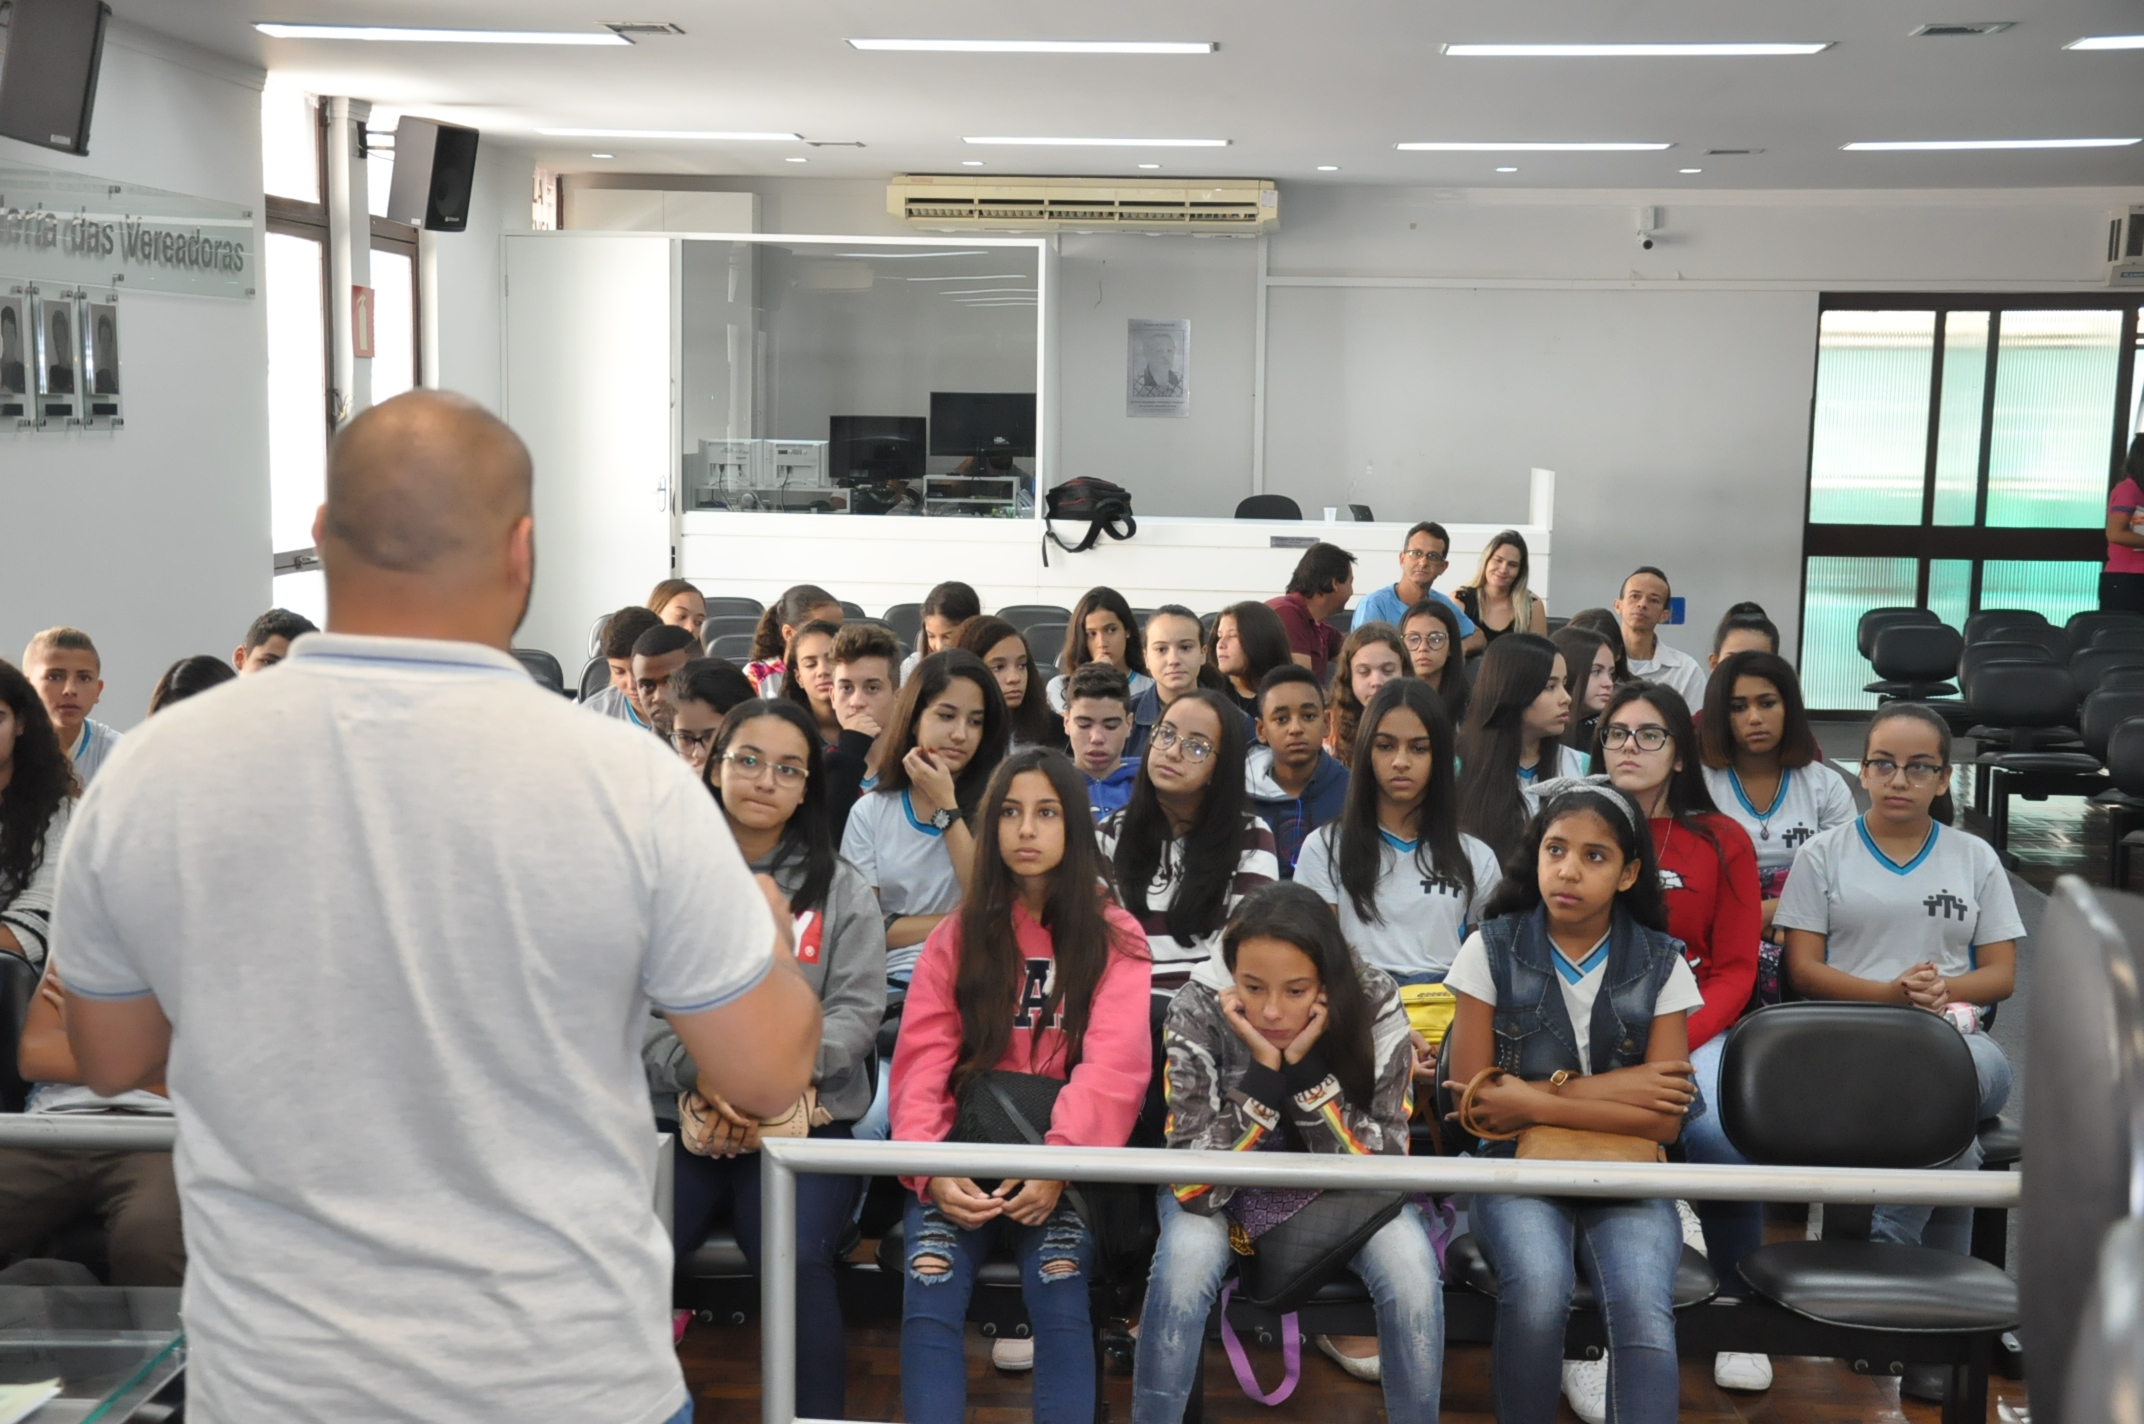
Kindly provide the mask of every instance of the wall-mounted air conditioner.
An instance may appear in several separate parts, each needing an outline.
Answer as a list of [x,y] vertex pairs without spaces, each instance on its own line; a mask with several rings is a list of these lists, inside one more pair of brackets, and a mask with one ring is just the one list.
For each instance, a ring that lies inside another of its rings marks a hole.
[[1100,179],[1096,178],[933,175],[898,176],[888,186],[888,211],[917,229],[931,231],[1072,231],[1259,235],[1278,227],[1278,191],[1274,181],[1258,179]]
[[2125,288],[2144,288],[2144,206],[2133,206],[2110,214],[2106,253],[2110,286]]

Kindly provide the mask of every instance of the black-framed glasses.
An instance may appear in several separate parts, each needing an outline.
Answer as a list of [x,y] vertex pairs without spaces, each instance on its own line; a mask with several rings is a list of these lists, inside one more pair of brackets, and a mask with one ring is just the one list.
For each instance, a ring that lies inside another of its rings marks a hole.
[[710,753],[720,729],[718,727],[696,732],[680,728],[673,731],[673,744],[682,753],[697,752],[703,756]]
[[1923,762],[1911,762],[1902,765],[1888,758],[1867,759],[1861,764],[1864,770],[1873,774],[1879,782],[1888,782],[1903,771],[1909,784],[1915,787],[1924,788],[1936,783],[1947,775],[1948,768],[1943,764]]
[[1419,561],[1437,564],[1448,562],[1447,554],[1410,548],[1401,551],[1401,558],[1411,561]]
[[1659,751],[1668,744],[1670,737],[1667,729],[1656,724],[1649,724],[1633,728],[1622,724],[1613,724],[1602,729],[1600,735],[1603,747],[1616,750],[1634,741],[1641,750],[1648,752]]
[[1405,646],[1410,650],[1440,650],[1449,646],[1449,635],[1443,631],[1424,633],[1407,633],[1403,639]]
[[1151,745],[1157,752],[1180,746],[1183,756],[1194,763],[1202,763],[1212,756],[1216,749],[1212,742],[1199,735],[1180,735],[1174,726],[1162,723],[1151,735]]
[[791,789],[801,787],[808,775],[807,767],[774,761],[751,752],[725,754],[721,760],[734,767],[746,780],[759,780],[763,771],[771,771],[778,786]]

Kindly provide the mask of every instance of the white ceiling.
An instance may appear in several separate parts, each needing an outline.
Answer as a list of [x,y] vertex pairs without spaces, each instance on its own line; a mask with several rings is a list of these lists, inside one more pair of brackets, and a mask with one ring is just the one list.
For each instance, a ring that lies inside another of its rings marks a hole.
[[[896,172],[1139,174],[1138,162],[1161,162],[1160,174],[1258,176],[1294,181],[1525,187],[1943,188],[2144,184],[2144,149],[1944,153],[1844,153],[1853,140],[2136,136],[2144,133],[2144,51],[2071,53],[2061,47],[2079,36],[2144,32],[2144,7],[2126,0],[1820,0],[1785,7],[1712,0],[1429,0],[1176,0],[1080,0],[1080,4],[729,0],[113,0],[125,19],[267,67],[276,78],[475,126],[561,170],[880,178]],[[618,48],[509,47],[268,40],[250,28],[255,20],[517,29],[596,29],[603,21],[672,20],[688,33]],[[1759,40],[1836,40],[1835,48],[1811,58],[1456,59],[1437,46],[1459,40]],[[1220,52],[1204,57],[996,56],[854,52],[849,37],[1216,40]],[[865,148],[538,138],[540,126],[793,131],[813,140],[861,140]],[[1493,155],[1395,152],[1401,140],[1672,140],[1664,153]],[[1226,137],[1225,150],[970,148],[963,135]],[[2008,32],[1973,40],[1908,37],[1922,22],[2014,19]],[[1763,148],[1755,157],[1707,157],[1707,148]]]

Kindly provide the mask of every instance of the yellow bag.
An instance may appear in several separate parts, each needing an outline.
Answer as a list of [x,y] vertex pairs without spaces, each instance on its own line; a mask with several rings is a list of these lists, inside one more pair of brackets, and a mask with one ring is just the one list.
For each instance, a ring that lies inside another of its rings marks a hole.
[[1400,985],[1400,998],[1411,1027],[1433,1046],[1441,1043],[1455,1016],[1456,1002],[1452,991],[1442,983]]

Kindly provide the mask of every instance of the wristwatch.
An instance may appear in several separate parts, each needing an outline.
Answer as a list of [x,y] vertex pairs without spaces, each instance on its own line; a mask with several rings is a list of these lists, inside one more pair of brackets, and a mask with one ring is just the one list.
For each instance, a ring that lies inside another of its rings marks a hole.
[[929,818],[929,824],[933,829],[942,833],[950,828],[959,818],[955,811],[947,808],[941,808],[932,812]]
[[1548,1081],[1548,1086],[1552,1092],[1560,1091],[1561,1087],[1575,1074],[1570,1070],[1556,1070]]

